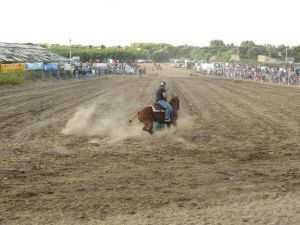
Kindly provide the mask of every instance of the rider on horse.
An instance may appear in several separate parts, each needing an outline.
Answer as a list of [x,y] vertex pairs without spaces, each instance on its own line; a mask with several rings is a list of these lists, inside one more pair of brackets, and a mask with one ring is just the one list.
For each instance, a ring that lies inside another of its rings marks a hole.
[[165,109],[165,118],[164,122],[171,122],[171,117],[172,107],[166,99],[166,82],[161,82],[159,89],[156,92],[156,102]]

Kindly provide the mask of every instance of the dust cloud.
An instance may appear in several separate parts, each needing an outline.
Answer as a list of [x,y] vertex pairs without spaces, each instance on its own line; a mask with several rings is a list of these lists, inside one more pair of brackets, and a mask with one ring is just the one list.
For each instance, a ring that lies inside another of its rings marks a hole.
[[184,113],[179,113],[179,116],[177,121],[177,125],[176,127],[172,126],[171,129],[167,129],[160,133],[158,135],[159,138],[172,138],[172,141],[180,145],[186,146],[184,147],[186,148],[197,148],[197,145],[194,144],[188,140],[183,137],[184,135],[192,129],[195,123],[195,116],[193,116],[189,114]]
[[63,134],[68,135],[84,136],[88,136],[91,130],[89,129],[93,113],[94,113],[95,109],[95,104],[91,105],[86,108],[80,108],[74,115],[67,123],[66,126],[62,131]]
[[164,129],[160,131],[156,131],[151,137],[146,131],[142,131],[143,124],[136,119],[132,124],[128,123],[128,119],[130,115],[125,114],[122,112],[108,112],[105,114],[101,113],[97,114],[98,108],[97,110],[96,103],[88,106],[80,108],[77,111],[73,116],[67,123],[65,127],[61,133],[65,135],[72,135],[80,137],[94,137],[99,138],[109,143],[114,143],[126,140],[135,140],[156,138],[159,139],[169,138],[171,135],[173,140],[177,141],[179,143],[185,143],[186,141],[181,137],[180,132],[183,131],[184,132],[192,127],[194,120],[193,116],[186,115],[183,117],[179,117],[176,128],[172,126],[171,129]]
[[77,112],[73,116],[67,123],[65,128],[62,130],[62,134],[67,135],[72,135],[82,137],[98,137],[104,139],[108,142],[116,142],[133,138],[137,138],[144,135],[142,134],[146,132],[142,131],[140,126],[129,125],[127,115],[121,114],[120,112],[116,113],[108,113],[110,118],[97,118],[98,116],[96,112],[96,104],[92,104],[84,108],[79,108]]

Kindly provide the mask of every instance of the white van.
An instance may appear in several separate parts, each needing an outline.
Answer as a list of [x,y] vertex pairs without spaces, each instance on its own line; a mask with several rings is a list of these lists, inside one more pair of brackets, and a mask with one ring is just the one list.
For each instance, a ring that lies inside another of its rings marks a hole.
[[185,67],[185,61],[182,59],[170,59],[171,67],[176,68],[180,68]]

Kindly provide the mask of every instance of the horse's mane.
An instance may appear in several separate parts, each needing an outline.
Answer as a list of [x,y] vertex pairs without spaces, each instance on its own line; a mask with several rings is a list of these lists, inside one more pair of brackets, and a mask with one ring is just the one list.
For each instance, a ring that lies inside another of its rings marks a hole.
[[170,98],[170,102],[175,101],[173,100],[178,100],[178,96],[172,95],[171,100]]
[[173,106],[173,103],[177,105],[177,106],[179,110],[179,96],[177,95],[176,97],[175,95],[173,96],[172,97],[169,102],[171,106],[172,104]]

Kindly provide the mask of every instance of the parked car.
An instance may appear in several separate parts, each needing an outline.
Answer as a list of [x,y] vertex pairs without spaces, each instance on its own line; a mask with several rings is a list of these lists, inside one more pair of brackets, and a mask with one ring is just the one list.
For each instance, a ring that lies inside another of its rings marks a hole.
[[135,72],[135,70],[130,66],[126,64],[125,69],[125,74],[134,74]]
[[140,63],[147,63],[148,61],[149,60],[142,59],[138,59],[137,62]]

